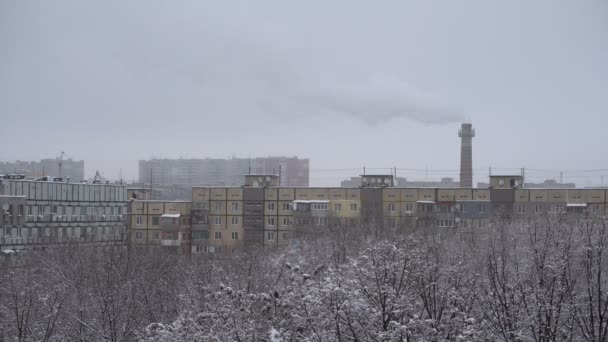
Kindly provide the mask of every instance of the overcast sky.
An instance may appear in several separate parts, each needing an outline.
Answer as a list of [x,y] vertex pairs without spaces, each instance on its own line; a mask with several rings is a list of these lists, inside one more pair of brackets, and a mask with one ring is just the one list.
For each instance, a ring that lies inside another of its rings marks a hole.
[[[24,1],[0,0],[0,128],[1,160],[32,160],[57,156],[62,150],[72,157],[85,160],[87,176],[99,169],[106,177],[117,178],[121,168],[126,179],[137,178],[137,160],[151,158],[293,155],[311,158],[312,184],[329,185],[357,170],[332,170],[363,167],[446,170],[440,174],[457,178],[460,148],[457,133],[461,120],[470,119],[478,132],[472,148],[476,181],[485,180],[488,167],[554,170],[608,169],[606,135],[608,121],[608,1],[535,0],[515,1],[329,1],[325,0],[289,1]],[[553,175],[548,171],[529,171],[530,181]],[[403,170],[398,173],[412,179],[424,178],[426,174]],[[584,173],[570,173],[573,182]],[[600,183],[597,177],[582,184]]]

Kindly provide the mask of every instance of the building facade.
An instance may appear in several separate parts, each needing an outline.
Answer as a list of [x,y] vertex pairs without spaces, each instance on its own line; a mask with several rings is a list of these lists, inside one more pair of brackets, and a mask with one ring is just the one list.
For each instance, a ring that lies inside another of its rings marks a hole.
[[19,249],[43,246],[57,246],[68,243],[99,244],[124,244],[126,240],[126,226],[124,216],[127,212],[126,189],[124,185],[77,183],[27,180],[23,178],[6,179],[0,181],[0,201],[2,212],[0,227],[1,236],[0,243],[2,249]]
[[296,157],[265,157],[252,159],[244,158],[218,159],[155,159],[139,161],[139,181],[144,184],[165,185],[198,186],[202,185],[217,186],[238,186],[242,184],[243,175],[252,173],[263,174],[275,174],[280,175],[280,184],[284,186],[305,187],[309,186],[309,160]]
[[23,174],[29,177],[41,177],[49,175],[54,176],[60,176],[64,178],[69,178],[74,182],[79,182],[84,180],[84,160],[74,160],[70,158],[68,159],[62,160],[61,175],[60,175],[58,163],[57,159],[43,159],[38,162],[32,161],[0,162],[0,174]]
[[523,189],[520,176],[495,176],[491,181],[492,186],[484,189],[472,188],[431,188],[427,187],[411,188],[394,187],[389,176],[368,176],[358,188],[317,188],[283,187],[274,182],[267,183],[246,181],[243,187],[193,187],[192,192],[191,252],[226,251],[241,247],[266,246],[282,246],[294,243],[306,236],[323,234],[333,227],[351,227],[377,235],[407,232],[416,229],[452,230],[464,234],[469,234],[495,220],[503,219],[512,220],[573,214],[599,218],[606,216],[608,189]]
[[132,245],[156,245],[165,247],[169,247],[182,254],[188,254],[190,250],[191,230],[191,224],[192,202],[188,201],[172,201],[131,199],[128,204],[128,224],[130,236],[129,240]]

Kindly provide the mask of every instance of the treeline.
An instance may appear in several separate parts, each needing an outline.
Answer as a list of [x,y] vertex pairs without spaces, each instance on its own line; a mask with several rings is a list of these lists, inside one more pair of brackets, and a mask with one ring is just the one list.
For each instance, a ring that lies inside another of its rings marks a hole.
[[607,227],[605,222],[578,220],[544,220],[493,225],[472,235],[462,235],[453,230],[419,231],[374,240],[357,228],[331,230],[323,237],[309,238],[284,249],[259,249],[225,254],[185,257],[165,253],[162,249],[71,248],[20,255],[19,265],[4,265],[0,285],[0,328],[2,340],[13,341],[353,341],[608,341]]

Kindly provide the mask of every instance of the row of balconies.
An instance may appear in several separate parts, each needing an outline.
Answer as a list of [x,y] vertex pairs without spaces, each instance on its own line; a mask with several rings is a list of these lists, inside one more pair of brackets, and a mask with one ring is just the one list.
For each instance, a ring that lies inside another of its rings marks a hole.
[[72,237],[58,238],[54,236],[48,236],[28,237],[24,238],[20,237],[0,237],[0,245],[15,245],[38,244],[66,243],[71,242],[101,242],[120,241],[124,240],[119,236],[121,235],[96,237],[89,233],[88,235],[76,237],[74,236]]
[[90,222],[119,221],[123,221],[124,218],[123,215],[98,215],[94,214],[80,215],[65,215],[47,214],[42,215],[27,215],[27,219],[26,222]]

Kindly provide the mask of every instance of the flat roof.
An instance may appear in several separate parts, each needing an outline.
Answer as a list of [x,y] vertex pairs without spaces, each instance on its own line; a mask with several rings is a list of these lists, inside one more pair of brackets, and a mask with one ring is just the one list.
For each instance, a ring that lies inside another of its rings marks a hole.
[[134,199],[130,199],[134,202],[138,202],[145,203],[143,202],[162,203],[192,203],[192,201],[184,200],[146,200]]
[[64,184],[79,185],[102,186],[127,187],[127,184],[104,183],[97,183],[81,181],[55,181],[51,180],[45,181],[41,181],[33,179],[1,179],[0,181],[5,182],[3,181],[10,182],[22,182],[41,183]]
[[294,200],[293,203],[328,203],[331,201],[327,200]]

